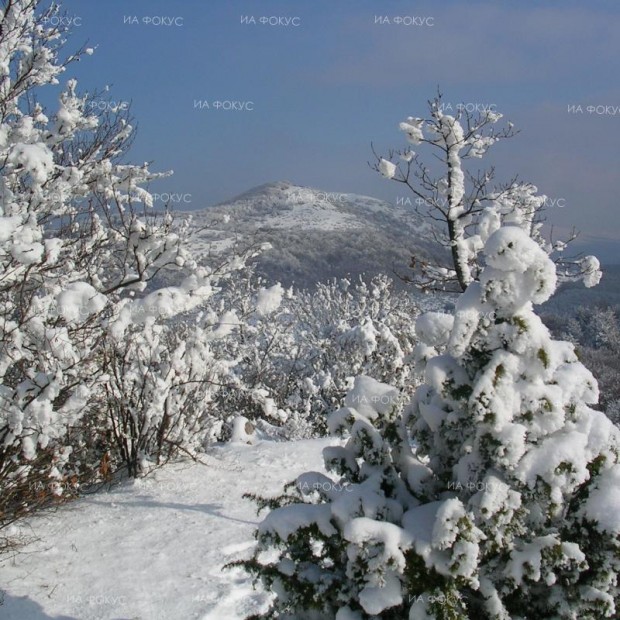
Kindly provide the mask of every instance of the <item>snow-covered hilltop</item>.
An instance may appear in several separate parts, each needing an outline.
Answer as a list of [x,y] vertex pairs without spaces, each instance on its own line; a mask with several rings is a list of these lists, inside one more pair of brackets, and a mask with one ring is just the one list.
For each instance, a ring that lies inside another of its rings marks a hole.
[[228,201],[203,210],[191,213],[194,230],[192,249],[195,256],[216,252],[237,242],[241,244],[269,242],[273,249],[263,253],[258,262],[258,271],[270,280],[279,280],[287,285],[310,286],[327,278],[361,274],[392,273],[393,267],[400,273],[406,273],[411,257],[422,258],[434,250],[429,233],[430,224],[414,212],[413,206],[403,206],[356,194],[329,192],[284,182],[275,182],[256,187]]

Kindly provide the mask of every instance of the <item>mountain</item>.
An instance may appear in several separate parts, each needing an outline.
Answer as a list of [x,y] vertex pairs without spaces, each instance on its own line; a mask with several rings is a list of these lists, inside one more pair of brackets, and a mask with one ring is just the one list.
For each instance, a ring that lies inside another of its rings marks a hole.
[[330,193],[285,182],[274,182],[256,187],[226,202],[198,211],[191,212],[193,232],[191,245],[194,256],[214,256],[237,244],[241,247],[256,243],[271,243],[271,249],[263,252],[257,263],[257,271],[270,281],[280,281],[287,286],[312,287],[316,282],[335,277],[356,276],[362,274],[388,273],[398,280],[392,270],[405,274],[412,256],[421,259],[439,252],[432,240],[432,225],[409,206],[394,205],[374,198],[348,193]]

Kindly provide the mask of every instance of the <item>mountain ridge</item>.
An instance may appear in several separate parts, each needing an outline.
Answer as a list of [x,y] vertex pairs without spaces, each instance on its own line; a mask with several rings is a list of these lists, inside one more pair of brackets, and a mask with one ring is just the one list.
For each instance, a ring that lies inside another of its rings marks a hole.
[[204,259],[229,250],[235,245],[267,242],[272,246],[257,259],[257,272],[269,281],[280,281],[287,286],[310,287],[326,279],[387,273],[400,282],[394,271],[404,275],[413,255],[423,259],[440,252],[432,239],[433,225],[412,209],[367,196],[341,192],[329,192],[284,181],[276,181],[251,188],[230,199],[207,208],[182,214],[191,218],[194,234],[191,243],[191,253]]

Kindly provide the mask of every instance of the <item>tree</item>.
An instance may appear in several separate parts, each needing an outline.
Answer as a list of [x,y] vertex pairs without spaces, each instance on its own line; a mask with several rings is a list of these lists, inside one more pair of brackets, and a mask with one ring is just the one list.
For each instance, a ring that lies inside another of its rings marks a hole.
[[[540,201],[533,187],[513,183],[497,193],[487,192],[488,175],[472,180],[474,191],[466,195],[462,158],[480,155],[504,134],[482,133],[485,126],[498,120],[497,114],[475,121],[467,117],[465,130],[457,118],[444,115],[437,100],[431,104],[431,121],[411,118],[401,126],[412,142],[425,142],[438,149],[448,173],[435,179],[409,150],[401,154],[408,165],[404,173],[391,161],[380,158],[376,166],[385,176],[408,184],[430,207],[430,215],[444,222],[443,239],[451,251],[452,266],[424,266],[417,283],[428,289],[463,288],[453,315],[427,312],[415,321],[419,344],[414,354],[425,379],[406,406],[401,391],[365,376],[358,377],[342,408],[329,416],[329,429],[345,441],[324,451],[325,464],[332,477],[314,471],[303,474],[277,498],[252,498],[271,511],[257,529],[258,548],[250,560],[238,562],[276,594],[270,609],[255,618],[436,619],[612,618],[616,616],[620,595],[617,578],[620,561],[620,498],[616,490],[620,475],[620,432],[603,414],[589,407],[598,400],[598,387],[592,374],[581,364],[571,343],[555,341],[532,309],[554,294],[559,270],[535,220]],[[591,257],[581,263],[561,267],[562,277],[582,277],[592,286],[601,278],[597,260]],[[411,163],[418,165],[415,175],[426,195],[410,183]],[[424,139],[425,122],[433,137]]]
[[565,280],[583,280],[586,286],[593,286],[600,280],[599,261],[591,256],[571,260],[561,257],[568,244],[577,236],[574,232],[568,241],[546,241],[542,233],[543,213],[547,199],[531,184],[518,181],[517,177],[502,185],[494,186],[495,168],[473,172],[467,168],[467,160],[478,160],[486,156],[492,146],[517,134],[511,122],[503,130],[495,127],[504,115],[489,109],[473,116],[464,106],[457,106],[457,114],[453,116],[444,112],[445,106],[440,92],[429,104],[429,118],[409,117],[398,126],[411,146],[429,149],[434,157],[429,164],[411,147],[399,150],[390,150],[385,158],[373,151],[375,158],[373,169],[388,179],[406,186],[415,196],[416,209],[438,225],[433,232],[437,244],[447,249],[449,257],[442,262],[412,258],[413,282],[423,290],[463,292],[481,273],[480,253],[488,236],[503,224],[513,223],[519,225],[550,255],[555,253],[559,276]]
[[[66,34],[64,26],[48,27],[49,23],[61,23],[57,4],[46,8],[37,0],[8,0],[2,3],[0,22],[0,488],[0,526],[54,498],[73,495],[82,475],[93,476],[104,452],[93,448],[106,434],[107,428],[95,428],[89,451],[84,448],[83,418],[99,402],[114,366],[103,362],[111,342],[121,357],[132,348],[137,330],[195,308],[212,294],[217,276],[211,270],[197,267],[182,245],[186,228],[173,222],[171,213],[152,214],[152,197],[144,186],[163,175],[150,172],[148,166],[122,163],[135,133],[127,110],[90,113],[91,103],[101,97],[100,93],[80,94],[75,79],[60,80],[73,63],[93,53],[88,47],[63,57]],[[157,274],[170,269],[183,272],[179,285],[151,292]],[[42,103],[41,91],[59,91],[57,104],[48,110]]]
[[379,618],[484,618],[488,619],[614,617],[620,596],[617,579],[620,564],[620,501],[615,489],[620,479],[620,432],[603,414],[588,407],[599,397],[595,379],[578,360],[571,344],[554,340],[531,307],[548,299],[557,284],[555,266],[543,250],[517,226],[506,226],[493,233],[485,245],[486,267],[460,298],[452,324],[445,316],[422,315],[415,328],[427,347],[448,347],[444,354],[426,358],[424,381],[404,413],[397,389],[360,376],[345,405],[328,420],[331,430],[346,437],[346,444],[324,450],[326,466],[336,477],[310,472],[296,479],[294,492],[261,504],[276,507],[259,526],[257,554],[243,564],[277,594],[271,610],[260,617]]

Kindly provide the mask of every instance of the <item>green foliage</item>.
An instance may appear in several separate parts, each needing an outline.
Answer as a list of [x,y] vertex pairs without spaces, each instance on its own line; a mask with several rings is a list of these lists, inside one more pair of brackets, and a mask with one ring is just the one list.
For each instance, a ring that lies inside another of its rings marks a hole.
[[542,362],[544,367],[548,368],[550,363],[549,356],[547,352],[544,348],[540,348],[537,353],[537,355],[538,359]]

